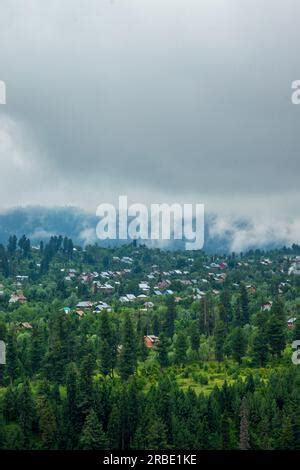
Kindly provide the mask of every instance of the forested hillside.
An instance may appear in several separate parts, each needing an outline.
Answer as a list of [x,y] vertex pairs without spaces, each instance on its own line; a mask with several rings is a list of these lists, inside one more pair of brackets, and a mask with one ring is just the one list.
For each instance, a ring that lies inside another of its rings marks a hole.
[[55,236],[35,247],[27,237],[10,236],[7,245],[0,245],[0,339],[6,343],[6,364],[0,366],[0,448],[6,449],[300,449],[300,367],[292,362],[292,341],[300,339],[300,247],[264,252],[258,250],[245,253],[213,256],[201,252],[169,252],[146,248],[137,244],[111,249],[90,245],[85,247],[75,246],[71,238]]

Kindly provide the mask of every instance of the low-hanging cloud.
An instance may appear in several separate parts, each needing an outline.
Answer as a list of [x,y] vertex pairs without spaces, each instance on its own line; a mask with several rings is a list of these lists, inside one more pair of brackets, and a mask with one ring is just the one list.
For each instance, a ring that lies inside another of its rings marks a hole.
[[[0,6],[0,72],[7,85],[7,105],[0,108],[0,159],[1,163],[0,186],[1,205],[6,207],[23,204],[63,205],[74,204],[93,211],[101,201],[113,202],[121,194],[127,194],[132,200],[141,202],[174,201],[192,201],[205,203],[208,210],[253,215],[259,212],[274,216],[273,226],[279,216],[285,225],[285,216],[294,218],[293,226],[298,227],[299,175],[298,145],[299,141],[300,107],[291,104],[291,82],[300,77],[300,62],[295,50],[300,38],[299,21],[300,5],[297,0],[250,0],[204,0],[96,0],[68,0],[51,2],[3,0]],[[256,225],[250,238],[269,236],[263,217],[260,225]],[[244,236],[241,232],[235,242],[237,249],[244,245]]]

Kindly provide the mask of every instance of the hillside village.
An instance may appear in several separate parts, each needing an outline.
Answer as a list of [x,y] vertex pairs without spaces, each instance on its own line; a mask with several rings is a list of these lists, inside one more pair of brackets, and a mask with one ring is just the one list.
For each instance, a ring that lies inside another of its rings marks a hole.
[[[188,306],[198,301],[205,302],[206,296],[213,297],[215,302],[225,288],[234,294],[238,292],[242,281],[251,299],[265,312],[271,310],[274,296],[291,297],[300,278],[300,256],[281,252],[275,252],[267,255],[259,252],[219,257],[201,255],[193,258],[183,252],[175,253],[163,253],[162,258],[166,258],[166,263],[151,264],[151,259],[159,258],[159,251],[154,253],[143,245],[139,248],[128,247],[131,256],[118,256],[114,253],[125,250],[100,249],[105,255],[105,263],[111,269],[101,270],[81,270],[82,262],[89,252],[79,247],[74,249],[72,257],[57,264],[51,271],[50,276],[59,279],[67,293],[72,296],[72,302],[63,306],[65,314],[74,314],[81,317],[88,312],[100,312],[104,310],[110,312],[123,306],[145,312],[158,308],[164,301],[167,296],[173,296],[176,304]],[[23,304],[31,305],[39,299],[35,292],[45,289],[49,295],[50,280],[43,282],[43,276],[34,281],[41,266],[40,262],[35,263],[36,275],[28,274],[29,265],[17,274],[4,278],[0,286],[1,305],[14,309]],[[33,248],[34,258],[39,258],[40,248]],[[287,325],[292,328],[296,319],[287,318]],[[143,264],[143,269],[140,273],[141,255],[148,260]],[[290,313],[297,313],[291,309]],[[271,279],[271,284],[266,281]]]
[[[242,448],[240,415],[245,413],[250,448],[293,448],[297,445],[300,426],[299,370],[292,361],[292,342],[300,338],[300,249],[298,245],[267,252],[253,251],[212,256],[200,251],[165,251],[148,248],[136,242],[116,248],[103,248],[93,245],[83,247],[75,245],[68,237],[51,237],[48,242],[33,247],[28,238],[11,236],[6,246],[0,244],[0,339],[6,343],[6,363],[0,366],[0,447],[71,449],[110,448],[172,448],[211,449]],[[258,406],[263,412],[255,414]]]

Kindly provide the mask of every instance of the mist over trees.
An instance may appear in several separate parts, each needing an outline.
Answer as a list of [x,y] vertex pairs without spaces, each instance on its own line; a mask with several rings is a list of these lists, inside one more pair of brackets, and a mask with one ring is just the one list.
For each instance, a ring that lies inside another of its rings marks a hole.
[[291,342],[299,338],[300,290],[299,276],[288,276],[289,267],[299,252],[299,248],[218,256],[197,252],[189,253],[152,250],[138,244],[108,249],[92,245],[83,249],[67,237],[55,236],[35,247],[26,235],[19,237],[12,235],[0,249],[0,339],[6,342],[6,364],[0,366],[0,449],[300,449],[300,371],[291,361]]

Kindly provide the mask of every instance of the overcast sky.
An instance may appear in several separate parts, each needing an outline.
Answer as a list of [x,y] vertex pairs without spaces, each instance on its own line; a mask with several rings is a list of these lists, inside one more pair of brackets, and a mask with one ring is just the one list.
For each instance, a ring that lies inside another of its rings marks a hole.
[[281,219],[285,216],[299,219],[300,186],[299,177],[300,106],[291,104],[291,82],[300,78],[300,0],[53,0],[47,3],[36,0],[0,0],[0,79],[5,80],[7,88],[7,106],[0,105],[0,207],[31,204],[60,205],[72,204],[94,211],[100,202],[115,202],[119,194],[126,194],[131,202],[205,202],[206,210]]

